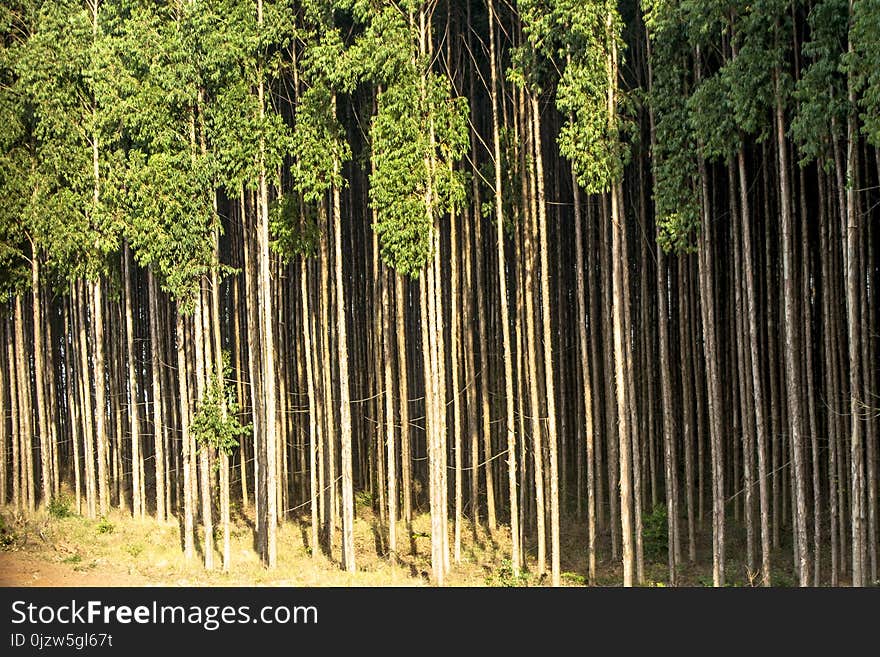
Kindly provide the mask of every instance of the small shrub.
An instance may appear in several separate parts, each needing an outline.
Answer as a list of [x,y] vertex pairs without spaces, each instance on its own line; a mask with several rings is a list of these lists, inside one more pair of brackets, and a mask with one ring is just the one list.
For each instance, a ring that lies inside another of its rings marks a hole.
[[114,532],[114,527],[112,523],[104,517],[102,516],[96,527],[98,534],[108,534]]
[[0,514],[0,549],[8,549],[14,545],[17,537],[13,531],[9,527],[4,517]]
[[124,546],[125,551],[133,557],[136,558],[143,552],[144,546],[140,543],[130,543]]
[[569,581],[576,585],[582,586],[586,585],[586,578],[578,573],[570,572],[562,572],[561,575],[562,579]]
[[529,575],[522,569],[518,575],[514,574],[512,566],[512,562],[508,559],[504,559],[497,573],[495,573],[486,580],[488,586],[511,587],[521,587],[529,585]]
[[771,574],[771,586],[776,587],[791,587],[795,586],[795,582],[789,575],[785,573],[776,572]]
[[665,506],[657,505],[650,514],[645,515],[642,520],[642,533],[644,557],[650,561],[660,561],[666,557],[668,550],[668,520]]
[[52,499],[49,503],[47,508],[50,516],[57,519],[66,518],[72,516],[71,501],[65,494],[60,496]]
[[63,563],[75,565],[80,564],[83,558],[78,554],[73,554],[66,557],[62,560]]

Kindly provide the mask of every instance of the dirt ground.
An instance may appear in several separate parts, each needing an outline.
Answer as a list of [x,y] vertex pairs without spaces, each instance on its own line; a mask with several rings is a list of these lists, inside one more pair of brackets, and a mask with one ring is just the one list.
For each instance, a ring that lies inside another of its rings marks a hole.
[[87,587],[146,586],[155,584],[139,574],[134,573],[116,572],[109,564],[99,571],[76,571],[67,564],[47,561],[42,554],[23,551],[2,551],[0,555],[0,586],[9,587],[13,586],[58,587]]

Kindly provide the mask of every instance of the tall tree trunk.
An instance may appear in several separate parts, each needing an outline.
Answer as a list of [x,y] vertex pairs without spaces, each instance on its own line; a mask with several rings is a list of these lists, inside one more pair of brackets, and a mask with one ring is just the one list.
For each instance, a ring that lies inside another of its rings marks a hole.
[[[450,356],[453,405],[454,475],[454,541],[453,552],[455,564],[461,562],[461,533],[463,498],[462,411],[459,371],[459,356],[461,348],[459,317],[458,310],[461,306],[460,298],[458,265],[459,249],[457,226],[457,213],[453,212],[450,221],[450,269],[451,300],[450,309],[451,324],[450,339]],[[387,367],[390,367],[390,360],[386,357]],[[393,431],[389,442],[393,443]],[[383,296],[383,309],[386,301]],[[450,174],[452,167],[450,161]]]
[[[5,506],[7,502],[7,472],[9,468],[9,452],[7,448],[7,439],[9,435],[7,428],[7,406],[6,393],[7,387],[6,369],[3,362],[0,363],[0,506]],[[9,344],[9,340],[6,334],[6,321],[1,321],[0,326],[0,339]],[[77,503],[79,502],[79,491],[77,487]],[[0,350],[0,362],[4,354]],[[13,422],[13,435],[16,430]],[[79,512],[79,504],[77,504],[77,514]]]
[[535,499],[535,520],[537,540],[537,558],[536,569],[539,576],[546,570],[546,515],[544,453],[542,434],[542,406],[539,398],[541,387],[538,374],[537,336],[536,324],[538,317],[534,307],[537,297],[535,279],[535,240],[539,239],[537,199],[537,175],[535,170],[533,116],[527,101],[528,91],[521,95],[523,105],[522,110],[527,152],[525,158],[527,163],[525,193],[527,201],[527,224],[524,233],[525,267],[525,304],[528,378],[529,386],[530,426],[532,441]]
[[[717,346],[714,282],[714,249],[712,223],[712,210],[705,161],[702,157],[703,145],[698,142],[699,158],[699,173],[702,203],[702,221],[698,244],[699,267],[699,289],[708,393],[711,473],[713,505],[713,583],[717,588],[725,585],[725,555],[724,534],[725,528],[724,467],[721,416],[723,412],[718,369],[720,365],[720,352]],[[696,79],[701,80],[701,55],[698,47],[696,53]]]
[[412,536],[412,472],[409,406],[408,369],[406,347],[406,331],[404,289],[406,282],[404,277],[395,275],[395,310],[398,375],[398,389],[401,435],[401,459],[403,518],[406,524],[408,536]]
[[677,565],[675,543],[679,513],[676,466],[675,429],[675,409],[673,405],[671,372],[670,367],[669,322],[668,297],[669,291],[666,257],[658,243],[656,264],[657,272],[657,289],[659,324],[661,388],[663,415],[664,466],[666,490],[669,582],[671,586],[677,585]]
[[165,426],[163,416],[163,389],[161,365],[161,356],[164,352],[162,348],[162,332],[159,325],[159,303],[157,286],[152,267],[147,270],[148,283],[151,360],[152,390],[153,399],[152,408],[153,416],[156,518],[161,523],[165,521],[166,517],[165,493],[166,489],[165,448]]
[[185,349],[185,320],[181,309],[178,304],[176,319],[176,344],[178,377],[178,395],[180,407],[179,415],[183,458],[184,538],[184,551],[185,557],[189,562],[195,555],[194,521],[195,501],[192,494],[194,484],[193,480],[194,458],[192,440],[190,430],[190,407],[188,385],[188,370]]
[[768,480],[769,476],[767,450],[768,445],[763,382],[760,352],[760,335],[757,321],[758,317],[753,257],[752,252],[753,244],[751,232],[752,223],[748,193],[748,184],[744,149],[740,147],[737,154],[738,174],[739,182],[744,282],[748,323],[749,354],[751,363],[751,387],[754,403],[757,448],[761,546],[761,564],[762,582],[764,586],[770,586],[770,505]]
[[96,406],[95,413],[95,431],[97,442],[98,470],[98,493],[99,507],[101,515],[105,515],[109,512],[110,498],[109,476],[110,476],[108,435],[105,425],[107,405],[105,391],[104,338],[104,325],[103,292],[101,282],[99,278],[91,284],[92,318],[92,328],[94,351],[95,397]]
[[[394,415],[394,393],[392,327],[389,287],[393,284],[392,273],[383,266],[382,305],[382,355],[384,363],[384,384],[386,431],[386,451],[388,522],[389,537],[388,550],[392,562],[397,560],[397,523],[399,499],[397,484],[397,454]],[[399,371],[398,376],[404,376]],[[401,398],[401,404],[406,402]]]
[[[589,349],[587,334],[586,290],[584,273],[585,269],[583,249],[583,234],[580,191],[574,170],[572,170],[572,184],[574,205],[576,274],[577,315],[581,381],[582,386],[586,444],[586,462],[587,478],[586,485],[587,507],[588,569],[588,581],[591,585],[595,583],[596,573],[596,512],[594,458],[594,435],[592,390]],[[594,317],[589,316],[590,325],[594,327]]]
[[[847,178],[846,193],[845,268],[845,288],[849,353],[849,391],[851,430],[850,452],[852,557],[852,586],[866,586],[864,555],[863,528],[865,514],[863,505],[864,491],[864,480],[863,442],[861,422],[861,401],[859,397],[861,388],[860,347],[861,336],[860,332],[861,320],[859,299],[860,275],[859,250],[859,231],[860,227],[857,189],[858,167],[858,131],[855,114],[856,102],[855,82],[851,70],[847,77],[849,109],[847,117],[846,168]],[[849,0],[849,15],[853,14],[854,0]],[[853,44],[850,36],[848,51],[853,53]]]
[[95,416],[92,400],[90,377],[91,369],[89,365],[86,314],[85,282],[78,280],[73,287],[75,294],[73,304],[77,319],[77,332],[79,360],[78,365],[78,379],[84,440],[83,453],[87,512],[89,518],[94,519],[97,515],[97,492],[95,472],[95,441],[92,422]]
[[[500,316],[502,335],[505,386],[506,434],[509,497],[511,532],[511,565],[514,575],[518,575],[520,568],[520,554],[516,483],[516,445],[513,382],[513,355],[511,346],[504,246],[504,226],[501,149],[498,100],[498,73],[497,68],[495,26],[497,19],[495,11],[494,0],[488,0],[489,20],[491,85],[490,92],[492,112],[492,124],[494,167],[494,196],[497,227],[497,246]],[[537,102],[533,100],[535,113],[537,111]],[[538,147],[535,154],[540,157]],[[481,349],[486,347],[484,342]]]
[[42,488],[42,505],[48,506],[52,497],[52,484],[50,460],[51,449],[46,408],[45,382],[44,377],[42,325],[40,272],[38,248],[34,245],[31,261],[31,275],[33,296],[32,311],[32,318],[34,366],[34,379],[37,405],[36,424],[40,447],[40,457]]
[[[334,185],[333,190],[334,243],[335,255],[336,319],[340,393],[340,421],[343,517],[342,556],[343,566],[349,573],[356,570],[354,548],[354,506],[352,472],[352,430],[349,385],[348,349],[345,310],[346,306],[343,274],[341,205],[339,188]],[[334,174],[339,175],[339,162],[334,160]]]
[[777,149],[780,196],[784,297],[784,356],[790,440],[794,471],[795,505],[794,517],[798,551],[796,568],[799,584],[805,586],[809,585],[807,545],[807,513],[804,487],[803,418],[801,387],[801,370],[798,320],[795,302],[797,292],[795,277],[793,223],[791,208],[787,146],[785,142],[785,125],[778,69],[774,72],[775,92],[775,132]]
[[320,548],[319,541],[319,525],[320,521],[319,510],[320,491],[318,485],[318,452],[320,447],[318,443],[316,385],[313,358],[315,354],[313,348],[311,311],[309,301],[309,290],[308,261],[306,256],[302,256],[300,262],[300,293],[302,308],[302,327],[304,346],[304,355],[306,363],[306,379],[308,399],[309,449],[308,467],[309,471],[311,529],[309,545],[312,557],[317,557]]
[[625,368],[625,335],[623,306],[624,300],[622,287],[623,283],[622,269],[625,265],[622,244],[621,233],[624,229],[616,191],[612,190],[611,194],[612,270],[612,306],[614,373],[618,427],[619,482],[620,516],[622,534],[623,586],[632,587],[634,582],[635,556],[633,550],[633,504],[631,446],[628,405],[628,391]]
[[681,318],[679,324],[679,351],[681,368],[682,432],[684,447],[685,487],[685,504],[687,512],[688,538],[688,560],[693,563],[696,559],[694,492],[694,435],[699,426],[695,424],[694,407],[694,371],[690,335],[692,320],[690,309],[689,285],[690,277],[687,255],[678,255],[678,294]]
[[21,387],[18,383],[17,358],[15,332],[10,324],[13,320],[7,316],[5,323],[6,329],[6,349],[7,359],[6,364],[9,377],[9,390],[11,417],[12,468],[11,474],[12,480],[12,502],[15,510],[21,510],[23,506],[23,498],[21,470],[22,459],[24,458],[20,450],[20,442],[22,417],[20,406]]
[[131,443],[132,473],[132,511],[134,516],[142,518],[146,515],[145,500],[141,495],[143,488],[142,475],[143,469],[140,440],[139,421],[137,402],[136,354],[134,348],[135,341],[134,336],[133,309],[129,246],[126,241],[123,248],[123,273],[125,293],[125,325],[128,387],[129,403],[129,426]]
[[548,421],[549,472],[550,486],[551,580],[553,586],[560,586],[560,541],[559,518],[560,512],[559,491],[558,452],[555,391],[550,308],[549,258],[548,252],[549,238],[546,216],[540,111],[537,97],[531,96],[537,190],[537,198],[540,250],[541,276],[542,320],[545,335],[544,344],[544,366]]

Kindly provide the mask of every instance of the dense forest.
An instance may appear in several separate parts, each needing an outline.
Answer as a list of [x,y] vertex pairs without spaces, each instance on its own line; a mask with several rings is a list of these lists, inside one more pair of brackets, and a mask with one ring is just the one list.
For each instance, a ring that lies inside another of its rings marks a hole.
[[878,582],[878,266],[880,194],[880,0],[646,0],[642,3],[568,0],[297,0],[6,0],[0,10],[0,504],[31,513],[68,492],[78,513],[97,519],[113,508],[180,524],[182,550],[208,568],[230,568],[230,507],[253,514],[256,549],[268,569],[276,566],[279,523],[301,521],[307,544],[353,572],[358,562],[352,528],[359,499],[380,517],[390,561],[411,548],[403,537],[417,514],[430,513],[431,581],[442,585],[472,531],[509,534],[509,568],[544,573],[558,586],[567,527],[584,527],[578,561],[591,584],[603,563],[622,565],[622,585],[644,582],[646,519],[662,519],[670,586],[690,563],[704,563],[717,587],[743,567],[754,584],[770,585],[776,564],[787,564],[798,585],[866,585]]

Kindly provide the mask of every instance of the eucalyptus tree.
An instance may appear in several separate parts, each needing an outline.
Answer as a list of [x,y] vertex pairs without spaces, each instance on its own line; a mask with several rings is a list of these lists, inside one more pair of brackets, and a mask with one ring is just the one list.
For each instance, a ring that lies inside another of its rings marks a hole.
[[[635,531],[640,541],[641,528],[638,496],[631,498],[630,485],[633,480],[631,470],[632,458],[638,458],[638,439],[635,426],[627,427],[628,402],[625,396],[628,385],[623,374],[629,359],[630,332],[623,322],[622,305],[630,303],[624,271],[628,269],[626,249],[622,186],[623,168],[628,156],[626,141],[627,120],[625,95],[620,88],[620,54],[624,47],[622,36],[622,20],[615,3],[591,3],[585,6],[561,0],[555,4],[555,18],[561,38],[560,50],[565,56],[566,65],[557,88],[556,106],[567,119],[561,128],[558,138],[560,154],[571,162],[573,179],[589,194],[611,193],[611,219],[616,253],[612,262],[614,339],[620,450],[620,491],[623,544],[624,586],[632,585],[633,556],[631,551],[632,531],[629,518],[636,516]],[[586,336],[582,335],[580,340],[586,421],[588,473],[592,470],[593,444],[592,421],[590,417],[590,376],[586,354]],[[590,563],[593,571],[595,532],[592,499],[589,503]],[[578,257],[578,301],[583,300],[582,256]],[[578,252],[582,249],[579,225],[576,236]],[[554,571],[558,570],[558,555],[554,561]],[[558,554],[558,544],[553,550]]]
[[[453,97],[449,79],[431,69],[432,30],[432,6],[420,3],[410,3],[399,7],[388,4],[372,15],[369,26],[351,56],[361,63],[363,74],[383,88],[370,128],[372,168],[370,176],[370,202],[377,212],[374,228],[379,237],[380,252],[385,263],[406,277],[420,278],[422,343],[424,362],[426,422],[428,437],[429,474],[432,526],[432,567],[435,580],[442,585],[448,566],[448,550],[446,488],[446,439],[445,350],[441,340],[443,318],[440,237],[440,220],[464,201],[464,181],[453,165],[468,149],[467,105],[464,99]],[[511,489],[513,524],[516,520],[515,487]]]
[[[546,331],[550,327],[548,237],[545,222],[542,155],[537,98],[541,93],[542,68],[556,59],[562,71],[556,90],[556,106],[566,119],[559,132],[558,141],[560,154],[571,162],[573,181],[589,194],[609,193],[615,249],[612,269],[615,360],[617,392],[621,511],[624,541],[624,583],[631,586],[634,561],[632,546],[633,534],[641,535],[639,521],[633,529],[632,448],[639,444],[635,429],[629,426],[631,402],[627,397],[627,355],[631,349],[624,309],[629,302],[628,285],[624,278],[627,258],[622,203],[622,173],[626,158],[625,133],[625,100],[620,89],[620,53],[623,49],[621,17],[614,3],[589,3],[585,6],[562,1],[545,6],[541,3],[526,3],[521,8],[527,43],[519,53],[520,61],[515,77],[531,93],[536,139],[534,156],[537,162],[539,234],[541,249],[542,322]],[[544,340],[544,365],[548,412],[551,500],[551,571],[553,584],[559,584],[559,516],[556,414],[554,395],[552,341]],[[591,423],[590,377],[585,334],[582,330],[580,338],[582,383],[585,395],[588,472],[593,468],[593,431]],[[578,214],[576,221],[578,296],[580,304],[584,295],[581,219]],[[593,503],[588,503],[589,558],[591,575],[595,567],[595,525]],[[592,482],[588,486],[588,496],[593,497]]]
[[[862,124],[860,132],[865,135],[865,141],[873,147],[878,179],[880,181],[880,74],[880,55],[876,46],[877,27],[880,22],[880,4],[873,1],[850,2],[848,6],[849,26],[846,65],[849,103],[856,106],[850,108],[847,121],[850,152],[849,164],[851,185],[847,188],[854,204],[857,145],[852,143],[857,137],[854,116],[857,111]],[[860,530],[863,537],[856,543],[854,530],[854,556],[858,542],[867,554],[860,582],[854,576],[853,584],[864,584],[878,579],[878,534],[880,523],[878,516],[878,430],[876,422],[868,421],[866,425],[864,455],[854,459],[853,499],[864,496],[865,502],[858,510]],[[874,407],[867,399],[876,399],[876,376],[872,373],[870,363],[876,362],[876,343],[868,332],[863,339],[863,406]],[[848,222],[847,240],[854,239],[852,232],[858,230],[862,246],[870,242],[870,223],[860,223],[853,228]],[[861,285],[863,307],[861,316],[871,318],[876,312],[876,298],[866,294],[865,286]],[[856,421],[857,395],[851,391],[851,411]],[[861,448],[854,429],[852,450],[854,457]],[[850,280],[848,267],[847,294],[849,300],[857,273]],[[867,248],[869,256],[868,262],[863,264],[863,274],[871,270],[871,250]],[[863,331],[861,326],[853,326],[850,331]],[[851,370],[853,381],[856,376]]]
[[[350,79],[351,67],[343,62],[344,46],[340,29],[334,22],[335,3],[320,1],[304,5],[304,22],[298,37],[303,43],[299,79],[304,88],[296,109],[293,142],[294,165],[293,174],[295,187],[307,204],[317,204],[321,219],[326,218],[328,233],[332,222],[336,313],[337,357],[339,365],[339,425],[342,492],[342,566],[351,573],[356,569],[354,549],[354,505],[352,471],[352,432],[351,409],[342,249],[341,189],[347,184],[341,169],[350,157],[350,149],[337,116],[337,95]],[[325,486],[335,491],[336,486],[333,432],[328,430],[324,460],[328,471]],[[330,393],[330,371],[329,352],[325,347],[322,365],[326,396]],[[335,504],[331,495],[329,507],[325,512],[327,540],[332,542],[332,528]],[[327,243],[329,236],[326,232],[320,240],[324,272],[329,266]],[[322,285],[322,301],[326,299],[326,285]],[[331,340],[326,334],[323,341],[325,345]]]
[[[44,503],[48,503],[54,488],[50,458],[55,447],[51,444],[45,384],[42,295],[46,280],[65,280],[80,277],[90,278],[90,305],[92,314],[96,412],[95,419],[97,455],[90,448],[86,455],[88,471],[97,459],[97,481],[88,483],[90,501],[96,496],[101,514],[108,512],[110,501],[109,446],[104,428],[106,410],[103,320],[103,293],[100,277],[108,268],[108,257],[117,251],[118,225],[114,218],[112,198],[102,197],[102,181],[116,170],[119,160],[119,144],[107,125],[113,115],[106,110],[112,97],[108,90],[113,62],[102,24],[113,16],[98,2],[60,2],[20,6],[18,33],[28,35],[17,44],[14,60],[16,86],[13,92],[27,115],[27,124],[17,124],[26,130],[29,158],[28,172],[30,193],[24,196],[18,216],[30,247],[30,286],[33,292],[34,381],[36,392],[36,426],[41,442],[41,469]],[[89,503],[89,513],[94,516],[96,507]]]
[[[699,224],[699,204],[696,194],[696,161],[692,155],[694,141],[688,123],[687,93],[692,83],[687,63],[690,51],[687,33],[687,22],[682,3],[654,2],[643,4],[647,37],[649,41],[649,78],[648,99],[651,138],[650,145],[656,236],[659,253],[667,252],[679,255],[681,274],[683,255],[692,250],[693,233]],[[685,504],[687,513],[689,556],[692,562],[696,556],[694,527],[692,433],[693,400],[689,394],[693,372],[687,371],[689,346],[682,340],[682,360],[685,365],[682,375],[681,427],[685,461]],[[664,434],[672,430],[673,411],[669,407],[665,370],[660,376],[664,391]],[[665,305],[668,284],[663,282],[663,261],[658,261],[658,293],[661,314]],[[672,519],[674,510],[668,489],[672,484],[667,477],[667,515]],[[667,320],[663,315],[661,321],[661,362],[667,348],[663,336],[663,326]],[[683,337],[689,332],[685,313],[679,320]],[[688,300],[683,300],[686,312]]]

